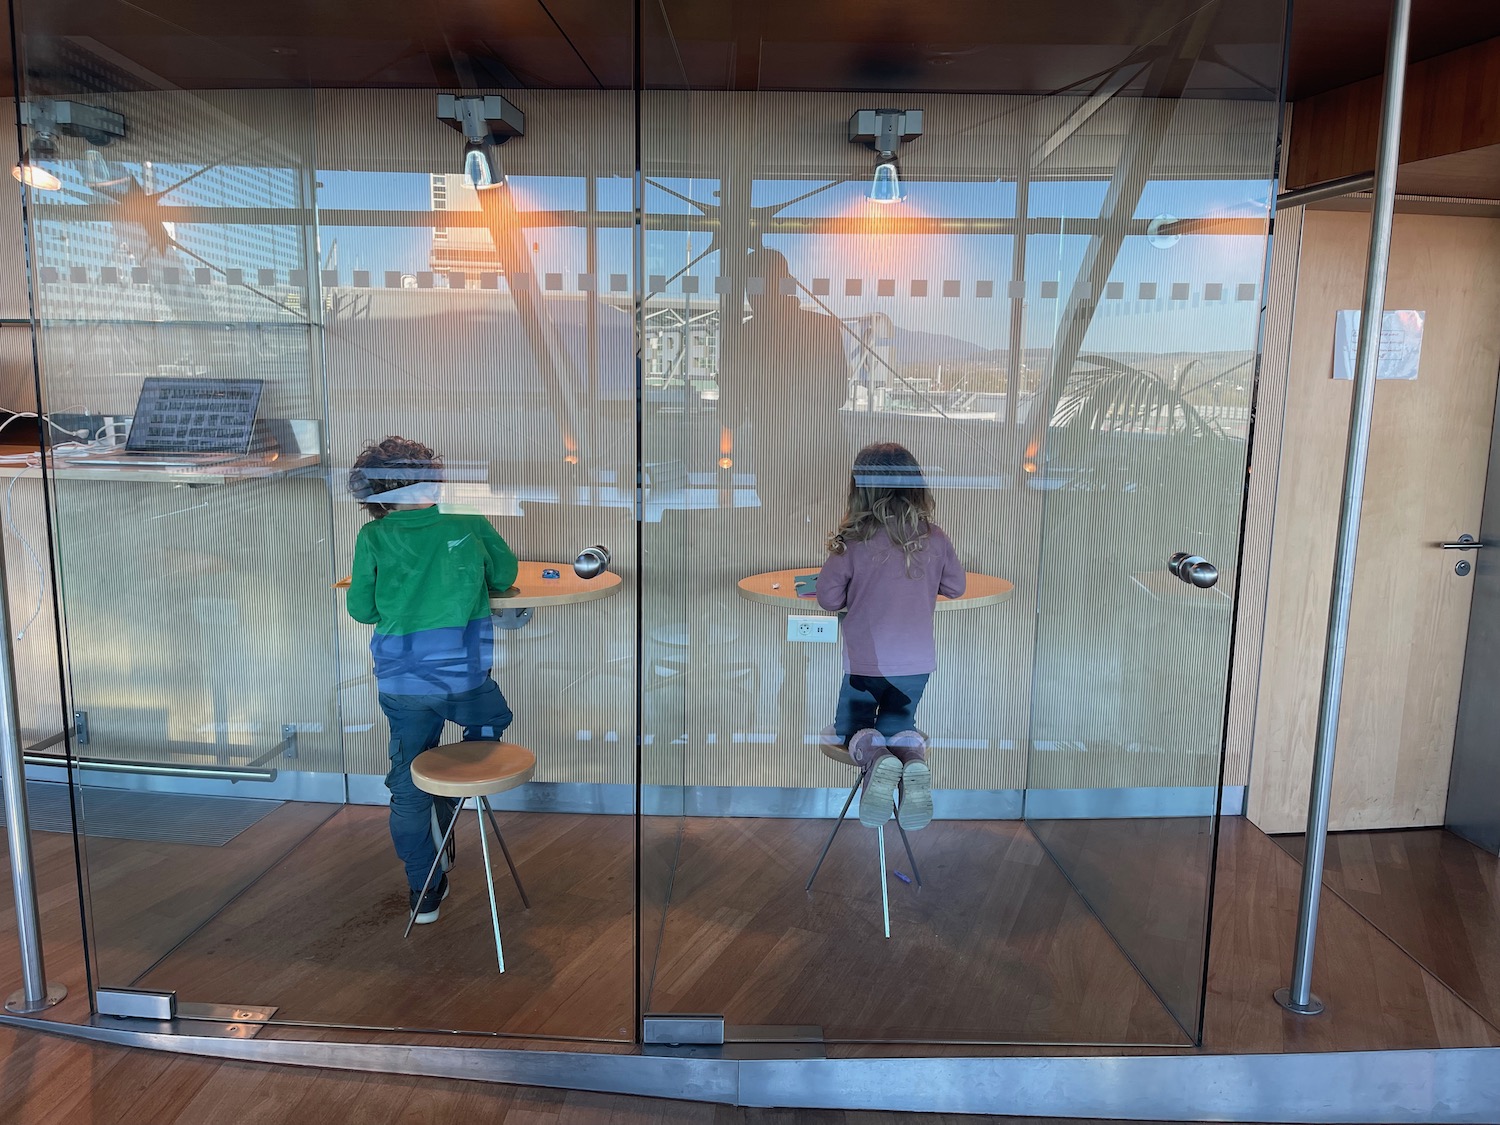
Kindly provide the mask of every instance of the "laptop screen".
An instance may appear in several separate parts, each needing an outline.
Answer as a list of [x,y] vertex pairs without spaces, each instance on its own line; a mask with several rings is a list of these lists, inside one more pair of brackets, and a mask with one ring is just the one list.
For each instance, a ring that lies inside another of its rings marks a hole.
[[144,380],[126,444],[126,451],[162,453],[243,453],[249,449],[263,381],[256,379],[226,379],[149,377]]

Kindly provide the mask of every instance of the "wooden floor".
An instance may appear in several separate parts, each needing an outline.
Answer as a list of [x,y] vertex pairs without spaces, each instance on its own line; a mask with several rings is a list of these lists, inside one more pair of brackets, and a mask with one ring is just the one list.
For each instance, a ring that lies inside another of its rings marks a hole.
[[[801,933],[771,941],[772,917],[733,921],[738,938],[694,945],[707,917],[729,918],[770,881],[805,878],[803,831],[771,832],[765,822],[723,821],[690,823],[676,890],[678,905],[700,904],[669,919],[658,987],[675,987],[683,1002],[713,993],[745,1005],[763,990],[767,1012],[797,1012],[795,994],[825,975],[867,982],[849,992],[851,1020],[917,1020],[924,999],[881,972],[860,974],[877,948],[910,970],[942,940],[951,956],[964,929],[985,931],[1002,918],[1016,950],[987,965],[971,964],[966,983],[998,993],[1026,976],[1091,1007],[1126,991],[1092,920],[1047,889],[1056,872],[1045,857],[1034,863],[1020,825],[984,825],[994,851],[981,863],[970,840],[940,824],[916,837],[931,891],[960,874],[993,888],[954,912],[893,882],[893,922],[912,934],[904,954],[878,940],[878,904],[864,875],[870,856],[841,837],[811,900],[781,905]],[[878,1114],[782,1113],[395,1077],[261,1067],[85,1045],[34,1033],[0,1029],[0,1106],[19,1107],[17,1123],[286,1121],[455,1123],[475,1119],[518,1122],[874,1122],[941,1120]],[[1203,1050],[1225,1052],[1500,1045],[1500,1032],[1338,895],[1325,897],[1315,985],[1330,1011],[1314,1020],[1290,1016],[1269,999],[1288,971],[1300,868],[1293,858],[1243,820],[1224,822]],[[481,952],[488,937],[486,905],[471,888],[455,892],[415,958],[379,948],[399,944],[400,924],[385,915],[341,940],[328,935],[326,919],[343,911],[348,922],[394,867],[378,810],[349,809],[322,826],[147,976],[194,968],[203,987],[258,981],[287,1014],[324,1005],[371,1005],[424,994],[401,979],[433,958],[444,980],[423,1011],[450,1015],[465,992],[501,1019],[517,1016],[495,979],[471,984],[435,940],[445,930]],[[504,819],[536,906],[527,922],[501,884],[516,959],[504,985],[528,992],[538,1028],[557,1010],[585,1011],[599,983],[587,984],[595,960],[616,942],[610,855],[631,875],[629,821],[619,830],[601,818],[537,815]],[[38,833],[36,851],[49,973],[74,989],[57,1018],[87,1019],[71,840]],[[843,924],[861,948],[836,961],[804,959],[813,921]],[[165,896],[178,860],[159,857],[149,877],[95,879],[113,896],[132,884]],[[952,1053],[950,1047],[850,1045],[830,1049],[833,1055]],[[16,976],[13,920],[0,912],[0,984]],[[603,972],[629,1004],[631,940],[627,933],[623,966]],[[552,982],[521,974],[519,958],[544,950]],[[987,1053],[1114,1053],[1117,1048],[991,1048]],[[997,1013],[995,1021],[1061,1022],[1039,1002],[1025,1018]],[[709,905],[709,860],[722,861],[718,907]],[[973,951],[995,954],[994,934],[969,934]],[[1051,943],[1042,902],[1053,902],[1051,924],[1070,936]],[[270,1034],[337,1037],[332,1033],[286,1028]],[[1146,1006],[1121,1019],[1149,1027]],[[225,849],[194,848],[201,866]],[[477,861],[471,829],[461,866]],[[780,961],[790,968],[784,979],[770,971]]]
[[1213,840],[1210,817],[1033,821],[1035,835],[1151,986],[1162,1003],[1191,1034],[1196,1034],[1202,1000]]
[[84,845],[90,890],[89,899],[95,934],[105,939],[95,945],[96,964],[102,980],[113,984],[128,985],[215,915],[339,811],[336,806],[288,802],[279,807],[221,847],[87,837]]
[[[692,819],[687,822],[651,1000],[652,1011],[722,1012],[729,1024],[818,1025],[829,1040],[912,1040],[1188,1045],[1190,1040],[1021,822],[940,821],[910,837],[926,884],[921,890],[890,877],[891,939],[884,938],[875,833],[854,823],[842,830],[809,895],[802,889],[829,831],[828,821]],[[889,865],[910,875],[910,867],[893,827],[887,842]]]
[[[392,852],[384,808],[344,807],[146,973],[131,980],[100,977],[106,983],[177,990],[180,1001],[278,1006],[278,1019],[363,1026],[463,1030],[525,1036],[631,1040],[635,1020],[634,823],[631,817],[503,813],[500,822],[533,904],[526,912],[491,839],[499,874],[495,881],[507,963],[503,977],[498,971],[478,838],[471,811],[460,822],[459,861],[438,923],[417,927],[403,940],[407,906],[406,879]],[[95,905],[100,950],[108,950],[117,936],[101,927]]]
[[[1440,828],[1371,832],[1343,832],[1330,835],[1324,877],[1325,887],[1361,914],[1491,1023],[1500,1026],[1500,859]],[[1305,846],[1304,836],[1276,836],[1275,841],[1300,862]]]

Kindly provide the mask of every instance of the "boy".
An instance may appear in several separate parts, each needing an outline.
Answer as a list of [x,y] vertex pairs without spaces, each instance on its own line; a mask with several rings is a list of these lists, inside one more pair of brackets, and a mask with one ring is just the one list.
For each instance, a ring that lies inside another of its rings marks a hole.
[[409,770],[414,757],[438,744],[446,721],[462,725],[464,740],[498,739],[514,717],[490,673],[494,646],[489,593],[509,588],[517,576],[517,558],[485,517],[445,513],[437,505],[443,463],[428,446],[394,435],[365,446],[349,473],[349,489],[373,518],[359,530],[346,606],[354,620],[376,626],[370,645],[382,709],[390,725],[390,831],[395,849],[405,868],[417,924],[434,922],[449,888],[446,874],[417,902],[436,855],[433,833],[447,829],[457,807],[451,799],[435,799],[415,786]]

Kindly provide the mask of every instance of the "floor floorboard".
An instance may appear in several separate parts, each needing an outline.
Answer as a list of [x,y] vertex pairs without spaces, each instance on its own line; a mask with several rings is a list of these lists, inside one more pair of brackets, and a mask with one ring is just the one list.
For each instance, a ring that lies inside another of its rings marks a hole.
[[[1020,825],[983,825],[984,845],[941,824],[914,838],[929,886],[921,895],[892,880],[893,923],[903,940],[884,942],[867,839],[841,836],[812,896],[800,887],[822,837],[817,823],[724,821],[689,824],[657,979],[680,1006],[717,997],[766,1019],[920,1024],[931,1005],[982,1014],[972,992],[1009,990],[1016,1010],[995,1016],[1021,1027],[1059,1026],[1049,1006],[1068,990],[1078,1003],[1117,1004],[1095,1026],[1138,1030],[1163,1017],[1161,1006],[1119,967],[1123,958],[1089,911],[1049,888],[1061,876]],[[454,894],[414,955],[386,905],[393,865],[379,810],[349,809],[316,828],[289,856],[267,848],[268,867],[142,981],[178,969],[210,998],[249,996],[254,984],[290,1012],[383,1007],[424,996],[434,1017],[481,1009],[520,1027],[568,1026],[552,1009],[585,1012],[604,982],[618,979],[628,1025],[632,938],[617,938],[618,879],[631,880],[630,821],[532,814],[503,822],[535,902],[528,922],[502,882],[508,947],[557,974],[550,985],[518,966],[501,979],[449,960],[487,947],[487,902],[472,883]],[[187,1125],[272,1121],[455,1123],[479,1118],[506,1123],[881,1123],[973,1120],[869,1113],[765,1111],[414,1078],[258,1066],[93,1046],[28,1031],[0,1029],[0,1102],[18,1125],[93,1122]],[[1269,999],[1288,972],[1300,866],[1289,854],[1241,819],[1224,822],[1209,971],[1204,1051],[1232,1052],[1500,1045],[1500,1033],[1413,956],[1414,939],[1393,940],[1336,893],[1325,898],[1314,984],[1330,1011],[1314,1020],[1290,1016]],[[56,1018],[82,1021],[88,1012],[71,839],[39,832],[34,849],[50,975],[73,989]],[[245,860],[194,847],[197,859],[157,852],[154,868],[90,847],[96,901],[139,889],[165,903],[182,864],[208,864],[213,853],[243,875]],[[262,1033],[282,1038],[403,1040],[411,1035],[281,1026]],[[953,1048],[848,1044],[831,1047],[832,1055],[949,1054]],[[0,979],[15,975],[14,922],[0,895]],[[1122,1048],[1051,1046],[971,1048],[968,1053],[1116,1053]],[[1460,919],[1473,947],[1495,935],[1483,907]],[[423,1036],[424,1041],[512,1047],[522,1040]],[[850,1001],[833,1019],[807,1000],[819,995]],[[970,980],[941,980],[937,965],[972,965]],[[934,889],[972,886],[961,910]],[[1454,890],[1450,903],[1461,913],[1481,898]],[[1401,885],[1377,865],[1388,904]],[[471,828],[459,871],[478,861]],[[627,951],[618,969],[602,955],[622,941]],[[505,1002],[506,988],[531,996],[531,1008]],[[1026,1000],[1021,981],[1052,991]],[[342,918],[346,935],[328,934],[329,917]],[[842,928],[844,946],[830,953],[830,934]],[[1126,1051],[1177,1053],[1140,1045]]]
[[[1380,930],[1494,1026],[1500,1026],[1500,859],[1443,829],[1412,829],[1370,832],[1342,832],[1329,835],[1324,886]],[[1276,836],[1274,841],[1300,864],[1305,848],[1304,836]]]

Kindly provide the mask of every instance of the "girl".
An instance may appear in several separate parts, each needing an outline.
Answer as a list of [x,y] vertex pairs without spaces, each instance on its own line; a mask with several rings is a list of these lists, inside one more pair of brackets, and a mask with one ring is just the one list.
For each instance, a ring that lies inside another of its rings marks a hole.
[[844,676],[832,731],[864,773],[865,791],[860,802],[860,823],[878,827],[891,818],[896,788],[900,784],[899,824],[908,831],[926,826],[932,818],[931,773],[926,761],[927,738],[914,727],[915,712],[936,662],[933,623],[937,596],[959,597],[965,591],[965,572],[947,535],[931,521],[935,505],[916,458],[899,443],[876,443],[861,449],[853,464],[846,515],[828,541],[829,556],[816,583],[817,603],[827,611],[845,611],[842,627]]

